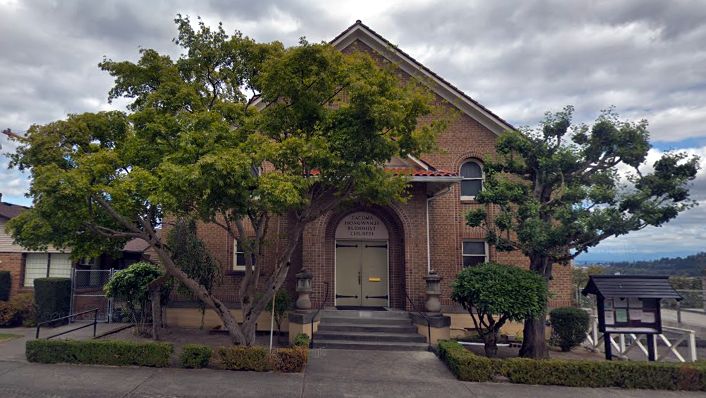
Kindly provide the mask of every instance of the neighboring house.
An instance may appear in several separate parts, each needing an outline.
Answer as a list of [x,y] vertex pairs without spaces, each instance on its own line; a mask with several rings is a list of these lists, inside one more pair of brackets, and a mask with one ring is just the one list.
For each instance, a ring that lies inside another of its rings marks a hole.
[[101,293],[102,287],[109,277],[111,269],[122,269],[146,257],[147,243],[136,239],[127,243],[123,250],[121,258],[116,259],[106,255],[102,255],[96,258],[72,261],[70,251],[64,251],[53,248],[40,252],[27,250],[14,242],[12,238],[5,230],[6,222],[29,208],[25,206],[2,202],[2,196],[0,192],[0,270],[10,271],[12,278],[11,295],[23,292],[33,292],[34,279],[45,277],[62,277],[73,278],[74,294],[81,295],[79,300],[75,301],[74,310],[79,311],[95,305],[102,306],[102,298],[98,297]]
[[[483,229],[467,227],[464,216],[467,211],[480,205],[474,199],[484,184],[483,163],[493,152],[498,135],[512,126],[389,42],[358,20],[330,43],[344,53],[362,51],[371,54],[375,60],[396,64],[403,79],[420,78],[435,95],[438,104],[453,111],[455,115],[445,132],[438,137],[438,151],[417,158],[393,159],[387,166],[393,173],[410,175],[411,185],[409,201],[388,206],[357,206],[346,210],[329,212],[307,226],[301,244],[294,257],[286,285],[291,292],[295,274],[304,267],[313,273],[313,302],[315,306],[386,307],[411,310],[407,294],[419,308],[423,308],[425,285],[424,277],[431,268],[442,276],[442,304],[446,313],[460,312],[450,298],[450,284],[460,270],[488,260],[528,267],[528,259],[519,252],[498,252],[486,244]],[[243,274],[243,251],[216,225],[200,225],[198,233],[216,259],[224,266],[223,283],[215,290],[219,297],[236,309],[238,286]],[[549,306],[568,306],[572,300],[570,267],[556,267],[550,286],[553,293]],[[272,267],[274,253],[285,239],[286,219],[272,220],[270,239],[262,267]],[[184,301],[173,306],[188,306]],[[324,296],[328,284],[328,296]]]

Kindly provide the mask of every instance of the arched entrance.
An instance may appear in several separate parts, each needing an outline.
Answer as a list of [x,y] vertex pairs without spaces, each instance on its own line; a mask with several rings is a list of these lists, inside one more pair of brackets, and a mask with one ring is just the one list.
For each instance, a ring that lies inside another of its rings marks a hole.
[[345,307],[386,307],[390,305],[389,294],[389,257],[388,253],[389,239],[387,227],[377,216],[371,213],[359,211],[348,214],[339,221],[335,233],[335,305]]

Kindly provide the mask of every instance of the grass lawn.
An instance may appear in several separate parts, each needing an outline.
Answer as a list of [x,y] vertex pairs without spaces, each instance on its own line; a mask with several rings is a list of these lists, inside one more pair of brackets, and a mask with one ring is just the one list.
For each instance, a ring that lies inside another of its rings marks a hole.
[[16,334],[4,333],[0,333],[0,343],[20,337],[23,337],[21,336]]

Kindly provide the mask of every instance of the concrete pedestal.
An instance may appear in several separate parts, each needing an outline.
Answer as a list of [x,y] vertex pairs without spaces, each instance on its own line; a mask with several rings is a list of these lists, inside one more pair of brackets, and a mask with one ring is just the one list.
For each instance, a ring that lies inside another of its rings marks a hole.
[[318,330],[319,318],[315,310],[299,310],[288,313],[288,324],[289,340],[291,344],[297,335],[301,333],[308,335],[310,339],[314,333]]
[[417,313],[410,313],[410,314],[419,334],[425,337],[428,343],[435,346],[439,340],[446,340],[450,338],[450,333],[451,317],[436,313],[434,314],[425,314],[426,318]]

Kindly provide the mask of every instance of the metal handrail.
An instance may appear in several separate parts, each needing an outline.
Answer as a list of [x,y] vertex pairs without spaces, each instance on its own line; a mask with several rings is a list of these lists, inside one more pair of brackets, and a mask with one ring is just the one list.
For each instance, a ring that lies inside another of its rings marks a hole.
[[415,312],[425,319],[425,320],[427,324],[428,334],[427,338],[429,350],[430,349],[432,348],[431,337],[431,329],[430,320],[427,316],[427,315],[420,311],[418,309],[414,302],[411,299],[407,292],[406,287],[403,286],[402,290],[403,290],[408,301],[411,305]]
[[325,286],[325,290],[323,299],[320,304],[319,307],[314,315],[311,319],[311,336],[310,343],[309,345],[312,350],[314,346],[314,322],[317,317],[319,313],[323,307],[328,296],[329,283],[327,282],[322,282]]
[[88,313],[93,312],[94,314],[93,323],[91,323],[72,329],[53,335],[46,337],[47,340],[56,337],[78,330],[88,327],[92,325],[93,327],[93,337],[97,336],[96,335],[97,323],[97,319],[98,308],[93,309],[64,316],[49,320],[37,323],[36,330],[35,339],[39,339],[40,329],[42,325],[53,323],[62,320],[71,318]]

